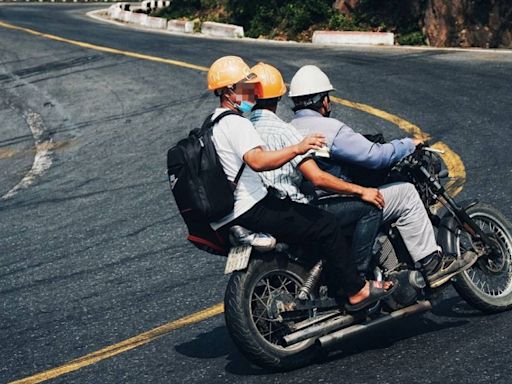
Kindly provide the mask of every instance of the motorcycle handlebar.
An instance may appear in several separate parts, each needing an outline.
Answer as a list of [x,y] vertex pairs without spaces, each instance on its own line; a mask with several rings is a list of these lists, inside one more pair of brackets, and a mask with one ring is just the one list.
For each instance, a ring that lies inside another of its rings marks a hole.
[[420,148],[425,151],[430,152],[441,154],[444,154],[445,152],[444,150],[440,150],[432,147],[425,147],[427,146]]

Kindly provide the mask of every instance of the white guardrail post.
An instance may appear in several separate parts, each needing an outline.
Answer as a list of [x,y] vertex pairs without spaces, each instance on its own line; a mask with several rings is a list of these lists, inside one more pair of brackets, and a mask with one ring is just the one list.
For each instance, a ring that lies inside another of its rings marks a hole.
[[189,33],[193,33],[194,29],[195,23],[194,21],[176,20],[169,20],[167,26],[167,30],[175,32]]
[[240,38],[244,37],[244,31],[242,26],[212,22],[203,22],[201,28],[201,32],[208,35],[222,37],[231,37]]
[[339,31],[314,31],[312,40],[313,44],[325,44],[327,45],[334,44],[351,45],[349,44],[372,45],[394,45],[394,34],[386,32],[361,32]]

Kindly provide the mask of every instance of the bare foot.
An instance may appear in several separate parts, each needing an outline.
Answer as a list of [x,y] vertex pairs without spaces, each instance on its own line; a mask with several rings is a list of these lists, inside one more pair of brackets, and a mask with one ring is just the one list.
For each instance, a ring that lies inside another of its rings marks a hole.
[[[366,281],[365,286],[358,292],[355,295],[349,296],[349,303],[353,305],[358,303],[361,302],[369,297],[370,293],[370,285],[368,281]],[[390,281],[374,281],[373,283],[376,288],[382,288],[386,290],[390,289],[393,285],[394,284]]]

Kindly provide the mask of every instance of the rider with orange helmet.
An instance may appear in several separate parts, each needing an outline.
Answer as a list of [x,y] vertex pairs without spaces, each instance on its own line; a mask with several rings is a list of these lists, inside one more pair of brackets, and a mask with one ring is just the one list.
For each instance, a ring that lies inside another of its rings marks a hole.
[[[249,112],[252,107],[252,103],[248,101],[253,99],[255,94],[259,89],[259,81],[254,73],[251,72],[249,67],[240,57],[234,56],[226,56],[219,59],[212,64],[208,72],[208,89],[214,91],[215,95],[225,99],[233,108],[242,113]],[[234,89],[239,88],[237,93]]]
[[357,272],[354,262],[346,250],[345,237],[335,217],[310,205],[293,202],[289,199],[281,199],[268,192],[257,172],[273,170],[281,167],[296,157],[323,146],[324,138],[320,135],[313,135],[293,144],[274,151],[266,150],[265,145],[250,121],[240,115],[254,104],[262,91],[260,84],[261,80],[245,63],[241,58],[234,56],[227,56],[219,59],[212,64],[208,74],[208,88],[218,96],[220,104],[212,116],[212,120],[227,110],[238,113],[226,116],[213,126],[213,141],[221,163],[229,180],[233,181],[244,163],[247,164],[240,176],[234,193],[235,203],[233,212],[217,222],[211,224],[214,229],[226,226],[240,225],[253,231],[271,233],[281,241],[297,243],[313,244],[318,247],[327,260],[327,269],[332,288],[337,291],[343,289],[350,301],[360,309],[372,304],[389,294],[388,290],[365,281]]

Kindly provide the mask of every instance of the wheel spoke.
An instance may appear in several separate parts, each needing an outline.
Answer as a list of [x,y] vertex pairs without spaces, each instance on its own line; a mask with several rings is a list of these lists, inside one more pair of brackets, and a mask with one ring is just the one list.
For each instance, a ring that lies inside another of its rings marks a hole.
[[[512,290],[512,244],[506,231],[501,227],[499,222],[496,222],[491,218],[484,215],[480,216],[473,217],[475,222],[496,244],[499,254],[489,255],[487,260],[481,260],[477,263],[465,273],[476,289],[489,296],[496,297],[510,293]],[[467,233],[463,232],[459,234],[459,247],[461,254],[468,249],[473,248],[473,243],[471,238]]]
[[289,331],[286,325],[276,320],[278,315],[272,312],[276,310],[276,305],[273,300],[279,300],[279,297],[289,295],[298,292],[301,283],[287,273],[282,271],[275,271],[261,278],[257,283],[252,293],[251,301],[252,319],[261,336],[267,341],[275,346],[282,348],[279,343],[281,337]]
[[252,302],[257,301],[259,301],[265,308],[267,307],[267,303],[268,302],[264,301],[264,296],[259,296],[255,293],[253,293],[253,295],[256,299],[257,300],[252,299]]

